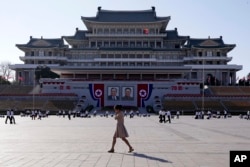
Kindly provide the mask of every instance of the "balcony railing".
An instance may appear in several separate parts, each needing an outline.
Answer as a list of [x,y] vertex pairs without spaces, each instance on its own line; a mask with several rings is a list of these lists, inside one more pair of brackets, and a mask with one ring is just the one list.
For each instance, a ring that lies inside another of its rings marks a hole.
[[65,61],[69,58],[65,57],[51,56],[50,56],[19,56],[20,60],[24,61],[27,60],[63,60]]
[[186,67],[192,67],[192,69],[202,69],[206,70],[210,69],[214,69],[223,70],[221,69],[226,70],[232,70],[230,69],[235,70],[242,70],[242,65],[236,65],[232,64],[224,65],[213,65],[207,64],[209,65],[204,65],[200,64],[202,65],[183,65]]
[[121,34],[123,33],[119,34],[120,33],[116,34],[101,33],[97,34],[87,33],[86,34],[85,33],[86,37],[166,37],[167,35],[166,33],[156,34],[136,34],[138,33],[134,34]]
[[209,61],[214,60],[222,60],[231,61],[232,59],[232,57],[212,57],[214,56],[208,57],[209,56],[203,57],[199,57],[194,56],[190,57],[184,57],[183,60],[186,61],[201,60],[211,60]]

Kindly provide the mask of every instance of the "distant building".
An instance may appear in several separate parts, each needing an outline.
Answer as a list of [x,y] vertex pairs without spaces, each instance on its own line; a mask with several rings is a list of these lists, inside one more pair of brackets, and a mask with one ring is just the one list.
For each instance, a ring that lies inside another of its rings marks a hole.
[[[83,81],[94,81],[105,84],[112,80],[111,86],[117,85],[113,82],[129,84],[120,86],[133,86],[139,83],[160,83],[164,85],[164,81],[179,81],[223,85],[236,84],[236,72],[242,69],[241,65],[227,64],[233,59],[227,55],[237,45],[233,44],[225,44],[222,37],[216,38],[192,38],[188,36],[182,36],[178,34],[177,27],[173,30],[166,30],[170,17],[160,17],[156,15],[155,6],[148,10],[132,11],[120,11],[104,10],[98,7],[97,15],[93,17],[80,17],[88,30],[80,30],[76,28],[75,34],[71,36],[64,36],[55,39],[37,38],[31,37],[27,44],[19,44],[15,45],[21,50],[24,51],[24,55],[19,57],[25,64],[15,64],[10,67],[16,71],[16,78],[21,78],[21,84],[33,84],[34,80],[34,69],[38,66],[46,65],[54,72],[60,75],[61,80],[69,81],[69,79]],[[64,39],[68,44],[64,44]],[[48,82],[44,78],[43,82]],[[134,88],[134,93],[138,90]]]

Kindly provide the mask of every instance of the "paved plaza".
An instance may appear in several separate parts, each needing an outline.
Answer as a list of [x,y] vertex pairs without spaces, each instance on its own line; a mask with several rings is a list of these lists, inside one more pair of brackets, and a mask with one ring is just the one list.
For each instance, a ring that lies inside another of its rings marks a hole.
[[149,117],[138,117],[136,116],[132,119],[125,117],[125,124],[130,136],[128,139],[135,150],[133,153],[128,153],[128,148],[122,140],[118,139],[115,149],[115,153],[107,153],[111,146],[112,138],[115,129],[116,123],[113,117],[104,118],[99,116],[90,118],[73,118],[71,119],[54,116],[40,120],[32,120],[28,117],[15,116],[17,124],[4,124],[5,118],[0,118],[0,166],[5,167],[9,166],[16,167],[38,167],[42,166],[47,167],[75,167],[79,166],[86,167],[229,167],[229,150],[250,150],[250,120],[243,120],[236,116],[231,118],[225,119],[196,120],[191,116],[183,116],[178,119],[173,119],[171,123],[160,124],[158,120],[158,116],[154,115]]

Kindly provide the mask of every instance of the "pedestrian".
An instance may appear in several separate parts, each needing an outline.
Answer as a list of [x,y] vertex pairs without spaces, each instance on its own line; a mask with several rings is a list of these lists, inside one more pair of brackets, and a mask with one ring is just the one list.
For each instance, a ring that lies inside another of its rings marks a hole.
[[7,109],[6,114],[5,125],[6,123],[7,125],[8,119],[10,123],[12,123],[11,118],[11,113],[9,109],[8,111]]
[[224,110],[224,119],[228,118],[227,117],[227,112],[228,111]]
[[109,115],[109,111],[106,111],[105,116],[107,119]]
[[163,120],[162,117],[162,110],[159,110],[159,121],[161,124]]
[[221,116],[219,109],[217,112],[217,118],[219,119]]
[[65,118],[66,113],[64,109],[62,112],[63,118]]
[[15,110],[11,109],[10,114],[10,121],[11,119],[10,123],[16,124],[14,116],[14,111]]
[[115,151],[114,149],[116,142],[116,138],[120,138],[126,143],[129,148],[129,153],[134,151],[133,147],[131,146],[129,142],[126,138],[127,137],[129,137],[128,133],[124,124],[124,115],[122,111],[122,106],[120,105],[115,105],[114,107],[115,113],[115,117],[114,117],[117,121],[116,129],[114,134],[113,137],[112,146],[110,150],[107,152],[112,153]]
[[179,119],[180,112],[178,111],[177,110],[176,115],[177,119]]
[[168,119],[169,120],[165,121],[171,123],[171,112],[168,110],[166,114]]
[[210,110],[208,110],[207,113],[207,119],[210,119],[212,115]]
[[68,119],[71,120],[71,110],[69,110],[68,113]]
[[35,120],[35,111],[33,109],[31,112],[31,116],[32,120]]
[[248,109],[247,114],[247,120],[249,120],[250,118],[250,111]]
[[161,113],[162,115],[162,122],[166,123],[166,113],[164,109],[163,109]]
[[131,119],[132,118],[134,117],[134,111],[132,109],[129,114]]
[[46,110],[45,117],[46,115],[47,119],[50,112],[49,110]]
[[96,117],[97,111],[95,110],[94,109],[93,116]]
[[38,118],[40,121],[43,115],[41,111],[42,110],[38,110]]

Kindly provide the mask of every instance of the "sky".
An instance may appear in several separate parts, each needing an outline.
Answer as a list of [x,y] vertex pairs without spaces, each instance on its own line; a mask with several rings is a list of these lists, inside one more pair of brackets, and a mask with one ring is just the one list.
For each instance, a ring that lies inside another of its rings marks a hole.
[[229,64],[243,65],[243,70],[237,72],[237,77],[241,78],[248,75],[250,71],[249,59],[250,55],[250,4],[249,0],[59,0],[9,0],[0,2],[1,9],[0,14],[1,27],[0,32],[0,63],[9,62],[12,64],[24,64],[19,58],[25,54],[15,46],[18,44],[25,44],[29,41],[30,37],[39,38],[43,35],[43,38],[61,38],[61,36],[70,36],[74,34],[77,27],[81,30],[87,30],[81,19],[81,16],[96,16],[98,5],[103,9],[110,10],[148,10],[155,6],[157,16],[170,16],[171,19],[167,26],[166,30],[172,30],[177,27],[179,35],[188,36],[192,38],[216,38],[223,37],[224,43],[229,44],[236,44],[236,46],[232,51],[228,53],[228,56],[233,58]]

